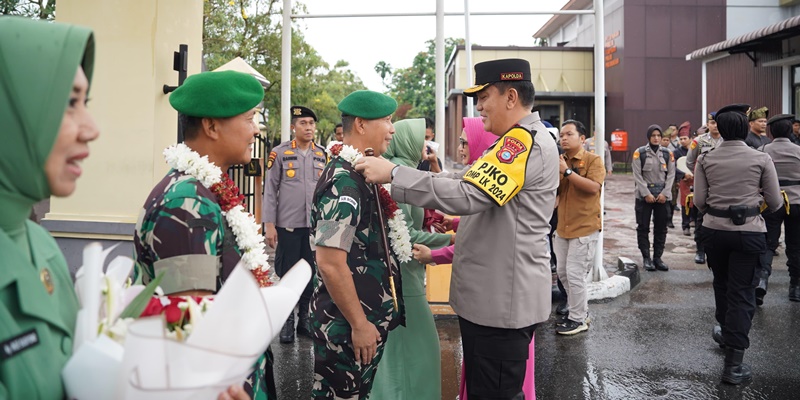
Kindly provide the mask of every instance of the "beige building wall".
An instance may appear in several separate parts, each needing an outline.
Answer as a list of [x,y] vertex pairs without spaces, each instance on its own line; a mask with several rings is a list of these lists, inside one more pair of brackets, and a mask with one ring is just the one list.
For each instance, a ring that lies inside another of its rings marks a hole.
[[[581,92],[585,93],[594,91],[592,56],[592,51],[554,51],[525,49],[515,50],[482,50],[475,49],[472,53],[473,64],[485,61],[506,58],[518,58],[530,61],[533,80],[537,93],[546,92]],[[455,65],[455,89],[462,89],[472,86],[467,77],[466,52],[460,51],[456,54]]]
[[181,44],[188,44],[188,76],[201,71],[203,2],[199,0],[59,0],[57,11],[57,21],[85,25],[93,29],[95,40],[95,69],[89,95],[89,108],[100,129],[100,137],[90,145],[91,156],[83,163],[83,175],[74,194],[68,198],[51,198],[49,211],[41,222],[55,237],[73,273],[82,263],[82,249],[90,242],[99,241],[106,247],[118,244],[106,261],[117,255],[132,256],[135,223],[147,195],[168,170],[161,154],[164,148],[177,141],[177,114],[168,104],[168,95],[163,94],[163,85],[177,86],[178,74],[173,69],[173,54]]
[[[203,1],[194,0],[59,0],[56,20],[87,26],[94,30],[96,45],[94,77],[90,91],[89,107],[101,131],[100,137],[90,145],[91,156],[84,162],[84,173],[74,194],[68,198],[52,198],[50,210],[44,221],[94,222],[126,225],[135,223],[146,196],[168,170],[161,154],[163,149],[177,140],[177,114],[170,106],[162,88],[164,84],[177,85],[177,72],[173,70],[173,54],[181,44],[189,44],[188,75],[199,73],[201,63]],[[55,224],[60,228],[54,229],[50,226],[55,236],[132,240],[130,235],[107,233],[87,233],[77,224]]]

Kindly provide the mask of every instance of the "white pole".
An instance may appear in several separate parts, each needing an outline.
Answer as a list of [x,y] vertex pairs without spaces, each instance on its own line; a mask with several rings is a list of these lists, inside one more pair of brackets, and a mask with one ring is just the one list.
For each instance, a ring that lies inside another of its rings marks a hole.
[[282,44],[281,49],[281,143],[291,139],[290,131],[291,83],[291,38],[292,34],[291,17],[292,0],[283,0]]
[[444,0],[437,0],[436,5],[436,24],[435,55],[435,120],[435,138],[437,143],[439,143],[439,154],[441,158],[446,155],[445,128],[445,81],[444,72],[445,62],[444,25]]
[[[595,34],[594,57],[594,89],[595,128],[596,132],[595,141],[595,150],[597,154],[604,163],[605,159],[605,96],[604,33],[604,11],[603,0],[594,0],[594,19]],[[597,240],[592,281],[598,281],[607,279],[608,275],[605,270],[603,264],[603,247],[604,237],[602,229]],[[600,199],[600,211],[604,212],[604,199],[605,189],[602,189]],[[604,226],[604,216],[601,215],[601,220]]]
[[702,113],[700,122],[707,121],[708,110],[707,112],[707,61],[703,61],[701,69],[701,109]]
[[[471,49],[472,45],[470,37],[470,23],[469,0],[464,0],[465,35],[466,64],[467,66],[467,86],[470,86],[474,84],[472,57],[472,51]],[[474,108],[473,97],[467,97],[467,117],[474,117]]]

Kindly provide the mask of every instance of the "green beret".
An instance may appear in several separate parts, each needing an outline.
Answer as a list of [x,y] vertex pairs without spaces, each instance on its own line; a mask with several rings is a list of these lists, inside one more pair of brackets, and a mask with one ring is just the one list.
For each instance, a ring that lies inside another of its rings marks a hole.
[[204,72],[190,76],[170,96],[169,101],[173,108],[182,114],[194,117],[225,118],[236,116],[252,109],[262,101],[264,96],[264,89],[255,77],[248,74],[229,70],[216,72]]
[[338,109],[342,112],[343,116],[353,116],[371,120],[385,117],[395,112],[397,108],[397,102],[392,98],[386,95],[376,92],[367,90],[360,90],[352,93],[345,97],[338,105]]
[[767,107],[760,107],[762,108],[756,109],[751,111],[749,115],[749,120],[752,121],[763,118],[765,119],[769,116],[769,111]]

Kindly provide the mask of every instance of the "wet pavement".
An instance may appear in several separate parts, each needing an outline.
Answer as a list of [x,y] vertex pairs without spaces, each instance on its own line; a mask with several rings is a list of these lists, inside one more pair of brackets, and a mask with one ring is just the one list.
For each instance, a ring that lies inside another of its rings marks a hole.
[[[773,263],[774,270],[765,304],[756,311],[750,336],[751,346],[744,359],[752,366],[754,378],[752,383],[738,387],[721,384],[719,380],[723,364],[723,353],[711,339],[711,330],[715,322],[711,272],[703,265],[693,264],[694,241],[678,229],[670,229],[664,259],[670,266],[670,272],[641,272],[642,282],[630,292],[614,299],[590,304],[591,325],[589,331],[570,337],[562,337],[555,334],[553,317],[538,328],[536,336],[536,390],[538,399],[798,399],[800,394],[800,304],[788,301],[788,274],[782,247]],[[614,175],[607,183],[605,261],[609,271],[614,270],[617,255],[628,256],[639,264],[641,260],[636,244],[633,208],[633,180],[631,175]],[[300,338],[292,345],[272,344],[276,360],[275,375],[280,399],[308,399],[310,393],[313,362],[310,339]],[[443,318],[436,321],[442,350],[443,399],[456,399],[461,361],[460,337],[456,318]],[[680,215],[675,214],[675,222],[679,228]]]

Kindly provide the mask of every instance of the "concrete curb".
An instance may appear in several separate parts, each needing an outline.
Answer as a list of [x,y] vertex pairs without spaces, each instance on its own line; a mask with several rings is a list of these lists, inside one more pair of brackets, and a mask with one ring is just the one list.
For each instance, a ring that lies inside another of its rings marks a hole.
[[637,285],[641,280],[637,264],[631,259],[624,257],[618,257],[618,266],[615,275],[601,281],[592,282],[587,285],[588,297],[589,301],[614,298],[627,292]]

